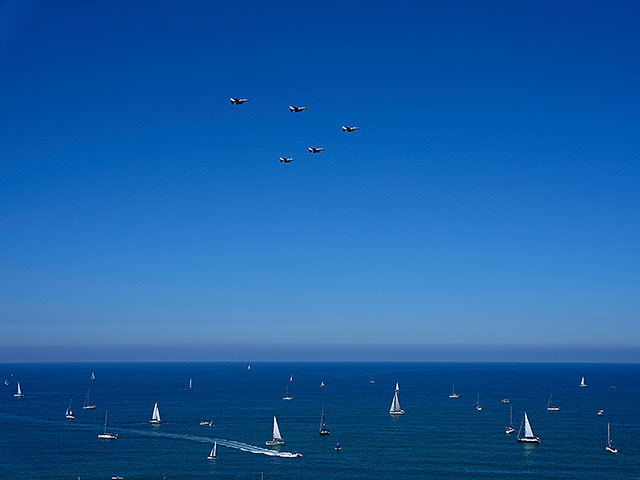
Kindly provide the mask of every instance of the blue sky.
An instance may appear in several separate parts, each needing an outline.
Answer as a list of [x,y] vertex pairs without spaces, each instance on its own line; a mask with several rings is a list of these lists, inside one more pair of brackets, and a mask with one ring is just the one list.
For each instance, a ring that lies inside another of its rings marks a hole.
[[[639,6],[632,2],[336,2],[70,2],[8,2],[0,3],[0,330],[0,347],[24,347],[38,357],[83,346],[155,348],[167,344],[179,349],[233,346],[269,359],[274,345],[310,351],[329,344],[366,349],[378,344],[402,352],[406,345],[514,345],[635,348],[640,337],[640,188],[640,80]],[[229,96],[250,97],[246,105],[230,106]],[[290,114],[289,104],[309,106],[308,112]],[[358,132],[343,134],[342,124],[361,126]],[[324,146],[327,151],[311,156],[306,147]],[[289,165],[278,163],[282,155],[297,158]]]

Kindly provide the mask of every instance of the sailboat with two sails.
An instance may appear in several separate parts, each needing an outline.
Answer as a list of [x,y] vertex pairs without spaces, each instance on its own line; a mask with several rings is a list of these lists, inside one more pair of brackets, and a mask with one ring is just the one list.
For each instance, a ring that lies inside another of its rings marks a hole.
[[282,437],[277,420],[275,415],[273,418],[273,425],[272,440],[265,441],[267,446],[274,446],[283,445],[286,443]]
[[398,400],[399,385],[400,384],[396,383],[395,390],[392,402],[390,408],[389,413],[392,415],[404,415],[405,411],[400,407],[399,398]]
[[[517,437],[517,441],[523,443],[540,443],[539,437],[535,436],[532,429],[528,416],[526,412],[524,412],[524,416]],[[524,435],[521,436],[521,432],[522,434],[524,429]]]
[[65,418],[68,419],[74,419],[76,418],[72,410],[72,401],[71,399],[69,405],[67,408],[65,414]]
[[214,441],[214,444],[208,456],[207,457],[208,460],[213,460],[217,459],[217,441]]
[[156,402],[153,410],[151,419],[149,421],[150,424],[160,424],[161,422],[161,418],[159,412],[158,403]]

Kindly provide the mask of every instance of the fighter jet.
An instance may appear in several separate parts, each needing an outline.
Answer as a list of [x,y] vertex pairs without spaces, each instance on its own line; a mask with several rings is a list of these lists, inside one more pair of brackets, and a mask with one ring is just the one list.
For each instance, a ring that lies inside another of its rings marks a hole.
[[351,127],[347,126],[343,126],[341,127],[343,132],[352,132],[359,129],[359,127],[354,127],[356,126]]
[[240,99],[232,97],[230,99],[230,103],[236,105],[240,105],[249,101],[249,99]]
[[323,149],[325,148],[315,147],[308,147],[309,154],[310,153],[318,153],[325,150]]
[[280,162],[283,163],[289,163],[295,160],[296,159],[292,158],[280,157]]
[[289,106],[290,113],[291,112],[300,112],[307,109],[307,107],[303,107]]

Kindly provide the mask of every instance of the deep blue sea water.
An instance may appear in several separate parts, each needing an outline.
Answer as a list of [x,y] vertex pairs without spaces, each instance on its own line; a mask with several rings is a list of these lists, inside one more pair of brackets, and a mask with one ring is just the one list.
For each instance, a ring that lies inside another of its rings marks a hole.
[[[0,385],[0,479],[109,479],[114,474],[129,479],[259,479],[262,471],[265,479],[466,479],[586,479],[637,478],[640,473],[640,365],[588,364],[384,364],[254,363],[250,372],[245,364],[230,363],[158,364],[44,364],[0,365],[0,382],[9,377],[10,386]],[[233,440],[262,448],[271,435],[272,416],[277,415],[286,444],[280,451],[303,453],[302,458],[280,458],[219,445],[217,461],[206,460],[213,438]],[[514,435],[504,435],[510,405],[501,403],[503,397],[510,398],[517,430],[524,409],[528,412],[535,434],[541,437],[540,445],[518,445]],[[400,383],[400,401],[407,415],[393,418],[388,412],[396,382]],[[105,407],[109,410],[109,431],[120,434],[117,441],[101,441],[95,436],[102,429]],[[614,456],[604,451],[607,422],[611,422],[612,436],[620,453]],[[329,437],[317,435],[322,404],[326,404]],[[157,427],[147,423],[157,400],[163,422]],[[81,410],[89,386],[97,410]],[[558,413],[545,411],[549,392],[562,410]],[[77,420],[66,420],[63,413],[72,397]],[[294,377],[289,389],[294,401],[281,400],[290,375]],[[213,416],[216,426],[212,429],[198,425],[199,421]],[[25,396],[19,400],[13,397],[19,379]],[[448,399],[453,381],[461,398]],[[477,390],[484,410],[475,410]],[[589,387],[577,387],[583,374]],[[338,454],[333,447],[338,440],[344,448]],[[599,408],[605,409],[605,417],[595,415]],[[193,378],[193,388],[188,388],[189,378]],[[93,370],[97,379],[88,380]]]

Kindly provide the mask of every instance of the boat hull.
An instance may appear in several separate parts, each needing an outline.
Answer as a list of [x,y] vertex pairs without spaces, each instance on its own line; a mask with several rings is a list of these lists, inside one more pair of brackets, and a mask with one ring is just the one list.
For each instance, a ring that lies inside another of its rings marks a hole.
[[155,425],[157,425],[161,423],[160,421],[156,420],[149,420],[149,423]]
[[282,440],[270,440],[265,442],[265,444],[268,446],[276,446],[283,445],[286,443]]
[[549,407],[548,406],[547,411],[560,411],[560,407]]
[[320,432],[319,430],[319,435],[324,436],[331,434],[329,430],[321,430]]
[[607,446],[605,447],[606,451],[607,451],[614,454],[618,453],[618,450],[616,448],[609,446]]
[[510,434],[514,433],[515,429],[512,427],[507,427],[505,430],[505,434]]
[[98,439],[101,439],[114,440],[118,438],[117,434],[105,433],[101,434],[99,434],[97,435]]
[[391,415],[405,415],[405,411],[403,410],[395,410],[388,413]]
[[85,410],[96,409],[96,405],[85,405],[87,406],[83,406],[83,410]]
[[524,437],[526,438],[518,438],[517,441],[521,443],[535,443],[539,444],[540,443],[540,439],[538,437],[532,438],[528,438]]

